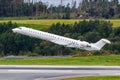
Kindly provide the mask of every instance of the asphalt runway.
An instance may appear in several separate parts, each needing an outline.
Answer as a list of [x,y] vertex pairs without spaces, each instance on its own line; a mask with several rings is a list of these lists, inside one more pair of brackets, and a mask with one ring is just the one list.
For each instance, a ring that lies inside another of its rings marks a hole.
[[0,80],[60,80],[64,78],[75,77],[90,76],[98,76],[113,75],[120,75],[120,66],[33,66],[23,65],[25,66],[17,65],[1,65],[0,68]]

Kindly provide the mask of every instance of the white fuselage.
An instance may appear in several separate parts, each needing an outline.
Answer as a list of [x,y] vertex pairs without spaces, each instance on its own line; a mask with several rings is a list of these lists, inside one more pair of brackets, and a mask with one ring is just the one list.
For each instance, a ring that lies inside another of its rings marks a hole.
[[73,39],[61,36],[53,34],[46,32],[36,30],[29,28],[23,27],[18,28],[12,29],[14,33],[18,33],[23,35],[27,35],[28,36],[37,38],[49,41],[54,43],[68,47],[77,48],[85,50],[90,50],[88,51],[95,50],[101,50],[96,46],[93,45],[95,44],[90,44],[87,42]]

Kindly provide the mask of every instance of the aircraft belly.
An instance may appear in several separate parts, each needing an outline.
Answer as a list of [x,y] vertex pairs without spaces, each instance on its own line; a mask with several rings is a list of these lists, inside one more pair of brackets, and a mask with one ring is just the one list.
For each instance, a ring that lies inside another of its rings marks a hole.
[[69,45],[66,46],[68,47],[72,47],[70,48],[75,47],[75,46],[71,44]]
[[62,41],[58,40],[60,41],[56,40],[51,40],[51,42],[61,45],[66,45],[69,44],[63,41]]

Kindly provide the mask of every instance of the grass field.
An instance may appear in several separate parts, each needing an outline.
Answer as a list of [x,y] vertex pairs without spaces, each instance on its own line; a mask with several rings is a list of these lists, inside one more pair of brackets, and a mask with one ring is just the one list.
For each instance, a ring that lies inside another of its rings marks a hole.
[[[74,19],[73,21],[73,19],[69,20],[65,20],[55,19],[42,19],[40,20],[11,20],[13,22],[19,24],[21,26],[25,26],[36,29],[40,29],[38,30],[49,28],[49,26],[53,24],[54,23],[61,22],[59,23],[69,24],[73,24],[74,22],[83,21],[81,20]],[[112,23],[113,23],[113,27],[119,27],[120,25],[120,20],[116,19],[118,20],[106,20],[109,21]],[[5,22],[11,21],[10,20],[0,20],[0,23]]]
[[0,60],[0,65],[104,65],[108,66],[113,65],[120,66],[120,56],[92,56],[88,57],[84,57],[72,58],[42,58],[28,59],[23,59],[9,60]]
[[86,77],[74,78],[62,79],[65,80],[120,80],[120,76],[101,76],[103,77],[99,76],[101,77]]
[[[57,23],[58,22],[68,24],[72,24],[77,21],[80,21],[78,20],[67,20],[53,19],[42,19],[40,20],[12,20],[10,21],[15,22],[19,24],[33,24],[42,25],[49,26],[53,24],[53,23]],[[0,20],[0,22],[7,22],[11,20],[9,20]]]

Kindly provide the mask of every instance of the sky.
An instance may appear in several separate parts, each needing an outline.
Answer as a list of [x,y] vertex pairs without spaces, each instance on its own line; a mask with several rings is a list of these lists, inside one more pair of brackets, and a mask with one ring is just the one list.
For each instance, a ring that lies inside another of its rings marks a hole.
[[[56,6],[60,5],[61,1],[61,0],[41,0],[43,2],[47,3],[48,2],[50,4],[54,4],[52,5]],[[67,5],[69,2],[71,5],[72,1],[72,0],[62,0],[63,1],[62,3],[63,5]],[[78,2],[77,3],[77,6],[79,4],[81,0],[73,0],[74,1]]]
[[[49,3],[49,7],[51,3],[52,4],[55,6],[56,6],[60,5],[61,1],[61,0],[40,0],[41,1],[45,3]],[[62,0],[63,1],[62,3],[63,5],[67,5],[69,2],[71,5],[72,1],[76,1],[77,3],[77,7],[82,0]],[[120,3],[120,0],[119,1]]]
[[[57,6],[60,5],[61,1],[61,0],[35,0],[36,1],[42,1],[44,3],[48,4],[49,2],[49,7],[52,3],[53,6]],[[77,7],[82,0],[62,0],[63,2],[62,1],[62,5],[67,5],[69,2],[71,6],[72,1],[76,1],[77,2],[76,6],[77,4]],[[120,0],[119,1],[120,3]]]

